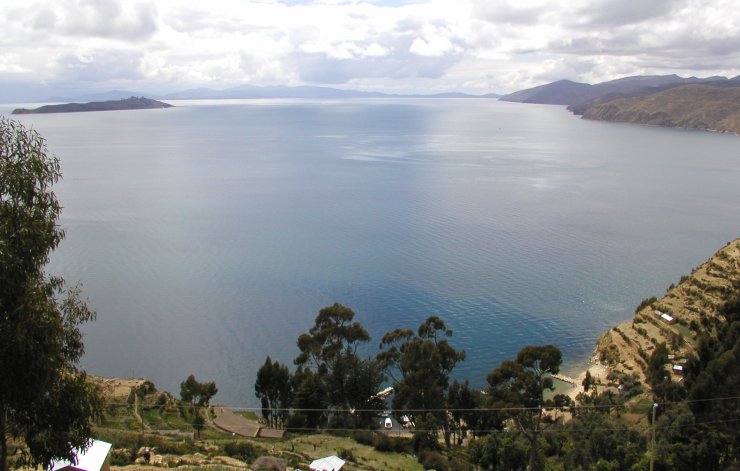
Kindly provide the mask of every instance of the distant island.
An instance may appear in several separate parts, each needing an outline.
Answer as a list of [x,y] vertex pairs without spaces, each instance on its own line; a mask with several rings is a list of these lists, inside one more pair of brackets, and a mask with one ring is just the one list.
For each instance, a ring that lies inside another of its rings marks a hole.
[[684,78],[674,75],[660,76],[643,76],[629,77],[593,85],[563,80],[513,93],[499,98],[503,101],[530,103],[567,105],[570,111],[587,119],[709,130],[740,134],[740,76],[729,79],[724,77]]
[[12,114],[16,115],[25,114],[64,113],[79,112],[104,111],[154,109],[172,108],[173,105],[159,101],[150,99],[143,97],[132,97],[125,99],[84,103],[73,103],[53,105],[47,105],[32,109],[28,109],[20,108],[13,110]]

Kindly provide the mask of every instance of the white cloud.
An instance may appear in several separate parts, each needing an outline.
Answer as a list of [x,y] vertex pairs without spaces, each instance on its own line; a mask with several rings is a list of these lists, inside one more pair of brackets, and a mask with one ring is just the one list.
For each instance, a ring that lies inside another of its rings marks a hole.
[[562,77],[594,82],[640,73],[723,74],[732,76],[740,74],[740,16],[735,14],[735,0],[646,0],[639,3],[616,0],[427,0],[407,1],[359,0],[285,1],[275,0],[211,0],[205,2],[192,0],[4,0],[5,15],[0,17],[0,71],[3,77],[33,77],[40,83],[82,83],[102,89],[123,84],[137,89],[203,86],[216,88],[242,84],[331,84],[371,89],[409,91],[468,90],[478,92],[506,92]]
[[462,52],[462,48],[454,43],[453,35],[449,29],[442,27],[438,27],[427,24],[422,27],[417,36],[411,44],[409,51],[413,54],[421,56],[431,56],[438,57],[447,54],[454,54]]

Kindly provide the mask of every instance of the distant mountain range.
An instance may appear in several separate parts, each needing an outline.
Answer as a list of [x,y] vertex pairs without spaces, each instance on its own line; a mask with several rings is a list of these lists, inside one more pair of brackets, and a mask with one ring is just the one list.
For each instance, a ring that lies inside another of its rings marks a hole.
[[646,95],[658,91],[673,87],[694,83],[719,83],[736,82],[740,87],[740,76],[730,79],[723,77],[696,78],[696,77],[685,78],[675,75],[667,75],[663,76],[639,76],[627,77],[592,85],[568,80],[562,80],[505,95],[499,99],[503,101],[544,104],[566,105],[574,107],[588,103],[594,100]]
[[642,76],[628,77],[593,85],[564,80],[520,91],[501,97],[502,101],[545,104],[567,105],[569,110],[588,119],[593,119],[677,127],[683,127],[740,133],[736,123],[740,123],[740,104],[737,93],[740,88],[740,76],[729,79],[725,77],[685,78],[674,75],[659,76]]
[[52,97],[47,101],[58,102],[116,100],[133,96],[152,95],[163,100],[217,99],[336,99],[359,98],[399,98],[482,98],[495,99],[501,96],[497,94],[476,95],[452,92],[426,95],[418,94],[389,94],[377,92],[367,92],[326,87],[304,86],[278,86],[264,87],[248,85],[244,85],[220,90],[205,88],[190,89],[172,93],[144,94],[140,92],[121,90],[114,90],[102,93],[81,95],[73,97]]

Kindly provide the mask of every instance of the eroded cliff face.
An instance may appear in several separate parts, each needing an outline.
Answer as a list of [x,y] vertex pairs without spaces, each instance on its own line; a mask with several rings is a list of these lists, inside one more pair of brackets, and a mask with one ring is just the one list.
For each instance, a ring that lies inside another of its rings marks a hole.
[[[661,299],[647,300],[640,305],[632,322],[619,324],[602,335],[596,344],[595,355],[613,371],[630,375],[636,373],[642,383],[646,384],[647,362],[657,345],[664,342],[674,357],[672,364],[682,366],[681,359],[694,354],[699,335],[723,328],[725,321],[719,312],[732,293],[740,289],[740,239],[736,239],[717,252],[706,262],[695,269],[691,275],[682,277],[677,286],[672,286]],[[674,380],[680,380],[680,372],[671,368]]]
[[594,105],[586,109],[583,118],[590,119],[617,122],[710,130],[740,134],[740,88],[727,88],[694,84],[674,88],[645,96],[629,98],[621,98]]

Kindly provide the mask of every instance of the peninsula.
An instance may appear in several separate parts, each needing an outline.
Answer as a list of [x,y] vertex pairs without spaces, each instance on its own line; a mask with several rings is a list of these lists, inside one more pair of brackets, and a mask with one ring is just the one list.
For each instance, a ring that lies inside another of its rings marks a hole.
[[13,110],[12,114],[16,115],[25,114],[67,113],[76,112],[107,111],[154,109],[170,108],[174,105],[143,97],[133,97],[119,100],[102,101],[83,103],[72,103],[42,106],[34,109],[28,109],[20,108]]
[[725,77],[685,78],[674,75],[660,76],[645,76],[627,77],[594,85],[563,80],[516,92],[499,99],[506,101],[528,103],[566,105],[570,111],[587,119],[707,130],[740,134],[740,76],[729,79]]
[[691,84],[665,90],[642,97],[619,98],[589,106],[585,111],[583,117],[587,119],[686,128],[700,129],[740,134],[740,88],[721,87],[698,84]]

